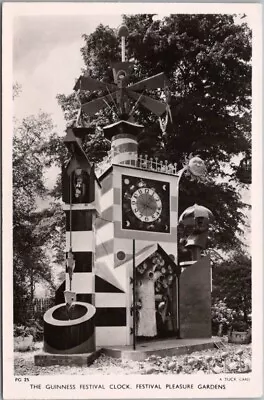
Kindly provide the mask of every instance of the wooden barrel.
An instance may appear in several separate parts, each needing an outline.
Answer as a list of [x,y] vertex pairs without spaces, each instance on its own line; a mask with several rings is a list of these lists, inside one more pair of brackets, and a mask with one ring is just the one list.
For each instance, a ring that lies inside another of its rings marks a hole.
[[74,354],[89,353],[95,351],[95,325],[94,318],[96,309],[93,305],[81,302],[75,302],[71,308],[67,308],[66,303],[57,305],[49,309],[44,315],[44,351],[54,354]]

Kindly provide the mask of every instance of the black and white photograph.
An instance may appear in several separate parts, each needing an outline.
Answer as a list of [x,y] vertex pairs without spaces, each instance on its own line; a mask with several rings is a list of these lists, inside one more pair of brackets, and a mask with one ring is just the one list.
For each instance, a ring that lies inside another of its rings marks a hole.
[[250,398],[263,396],[263,285],[262,145],[262,59],[261,4],[167,3],[32,3],[3,3],[3,38],[2,231],[3,269],[2,277],[3,319],[3,395],[5,399],[138,398]]

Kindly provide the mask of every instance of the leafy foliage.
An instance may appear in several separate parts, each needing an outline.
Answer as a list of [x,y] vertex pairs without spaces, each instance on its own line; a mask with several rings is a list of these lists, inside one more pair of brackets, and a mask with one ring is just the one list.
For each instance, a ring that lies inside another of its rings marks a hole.
[[[206,183],[194,183],[184,178],[181,183],[179,210],[181,213],[187,206],[198,203],[210,208],[215,215],[215,234],[213,235],[212,246],[228,250],[240,244],[236,233],[244,222],[243,204],[239,192],[239,183],[236,178],[236,170],[230,167],[234,156],[250,152],[251,98],[251,32],[245,23],[236,24],[234,15],[217,14],[171,15],[161,20],[153,20],[153,15],[146,14],[124,15],[123,19],[129,30],[127,41],[127,58],[135,64],[131,79],[132,83],[164,71],[169,80],[171,95],[170,103],[173,120],[168,126],[165,134],[161,133],[157,118],[139,106],[134,115],[137,121],[144,124],[145,128],[139,139],[139,148],[140,152],[178,163],[179,167],[184,160],[185,156],[191,153],[198,154],[206,161],[211,181]],[[96,79],[106,82],[113,82],[110,62],[120,60],[120,42],[115,30],[100,24],[92,34],[83,36],[85,43],[81,51],[86,67],[83,72]],[[109,111],[98,113],[87,121],[95,131],[95,135],[89,135],[85,145],[91,161],[100,162],[106,155],[110,145],[102,136],[100,128],[113,120],[113,116]],[[58,99],[68,121],[74,118],[79,105],[74,94],[67,96],[60,94]],[[83,103],[104,93],[85,92],[80,99]],[[148,94],[161,100],[164,96],[164,92],[160,90]],[[222,183],[218,180],[219,176],[228,178]]]
[[45,167],[51,166],[52,159],[46,152],[46,147],[52,135],[53,127],[52,123],[48,115],[41,112],[38,116],[30,116],[22,120],[20,124],[15,126],[13,142],[13,253],[14,295],[14,319],[15,323],[23,323],[30,316],[34,293],[35,283],[44,280],[50,283],[52,288],[52,278],[50,265],[52,260],[48,252],[48,244],[57,235],[54,230],[56,214],[54,214],[54,209],[49,211],[44,209],[38,208],[38,201],[49,193],[45,187],[44,174]]
[[231,328],[234,318],[234,316],[236,312],[230,308],[227,307],[225,302],[222,300],[218,300],[213,304],[212,305],[211,311],[212,319],[212,331],[213,335],[219,334],[227,334],[228,330]]
[[251,301],[252,297],[251,293],[252,289],[251,284],[251,260],[247,255],[240,253],[233,255],[233,258],[228,261],[223,262],[218,266],[213,269],[213,289],[212,296],[215,301],[220,300],[224,301],[227,307],[235,311],[238,315],[242,315],[245,322],[248,322],[248,317],[251,311]]

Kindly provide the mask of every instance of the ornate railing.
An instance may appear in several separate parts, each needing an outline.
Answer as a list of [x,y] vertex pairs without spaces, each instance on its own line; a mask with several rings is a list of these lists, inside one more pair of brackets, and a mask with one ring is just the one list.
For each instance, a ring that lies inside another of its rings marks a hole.
[[177,163],[172,164],[167,161],[160,160],[156,157],[148,157],[148,155],[143,155],[135,156],[135,153],[125,153],[127,156],[127,160],[115,162],[115,157],[123,153],[121,153],[114,151],[109,151],[107,157],[97,166],[96,171],[97,175],[100,176],[112,165],[118,164],[119,165],[125,165],[131,167],[152,171],[159,172],[171,175],[177,175]]

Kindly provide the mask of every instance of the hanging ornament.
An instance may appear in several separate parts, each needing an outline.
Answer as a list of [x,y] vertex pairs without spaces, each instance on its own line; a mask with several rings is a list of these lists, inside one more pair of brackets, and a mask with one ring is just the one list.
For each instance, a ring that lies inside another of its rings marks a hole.
[[74,301],[75,302],[76,300],[76,293],[71,291],[72,290],[68,291],[66,290],[65,289],[64,294],[65,301],[69,308],[70,307],[71,307]]
[[67,256],[66,263],[66,273],[70,274],[69,275],[70,285],[70,292],[71,290],[71,286],[72,282],[73,272],[75,268],[75,262],[73,254],[71,249],[70,249]]
[[166,133],[167,126],[168,122],[168,119],[169,117],[167,112],[164,118],[160,117],[159,118],[160,129],[161,129],[163,135],[167,134]]

